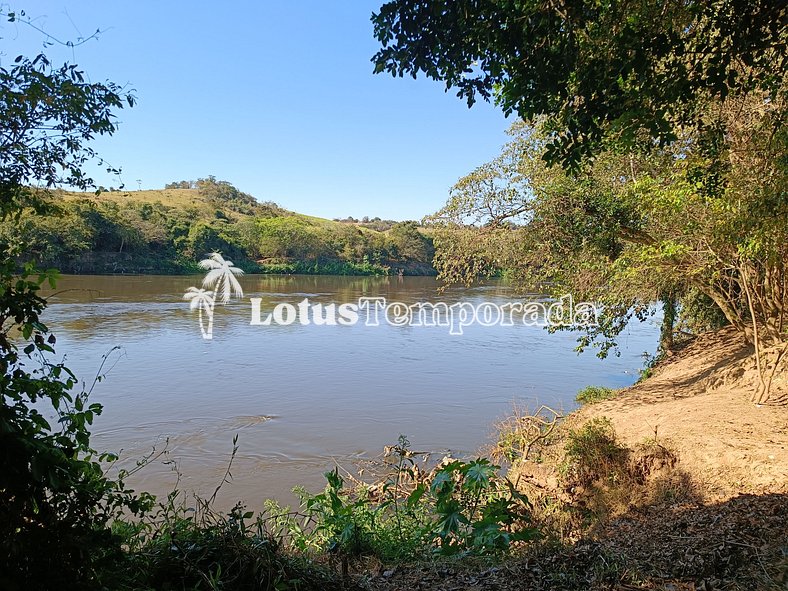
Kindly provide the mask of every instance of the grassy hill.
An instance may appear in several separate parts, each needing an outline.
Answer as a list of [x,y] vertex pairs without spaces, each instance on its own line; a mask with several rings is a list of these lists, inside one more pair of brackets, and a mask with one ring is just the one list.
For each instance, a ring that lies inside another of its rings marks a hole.
[[198,271],[196,263],[209,252],[218,251],[250,273],[381,274],[432,274],[433,240],[413,222],[388,222],[384,231],[371,228],[369,224],[330,220],[288,211],[272,202],[261,202],[225,182],[209,178],[192,183],[192,187],[137,191],[103,191],[98,194],[55,191],[48,195],[49,211],[42,215],[27,210],[19,220],[0,223],[0,235],[19,244],[23,237],[30,246],[18,256],[20,264],[30,260],[71,273],[188,273]]

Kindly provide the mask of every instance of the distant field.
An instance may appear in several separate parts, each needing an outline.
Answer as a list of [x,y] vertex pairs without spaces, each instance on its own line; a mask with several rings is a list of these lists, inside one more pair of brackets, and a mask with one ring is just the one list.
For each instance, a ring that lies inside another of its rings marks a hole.
[[113,201],[120,203],[131,201],[153,203],[160,202],[164,205],[174,207],[187,207],[206,203],[205,199],[197,189],[163,189],[159,190],[123,191],[106,191],[97,196],[91,192],[84,193],[76,192],[60,192],[64,199],[91,199],[99,201]]
[[[216,203],[202,195],[198,189],[156,189],[152,190],[143,190],[103,191],[98,196],[91,192],[71,192],[61,191],[56,194],[67,200],[87,199],[99,202],[114,202],[118,204],[139,203],[161,204],[165,206],[179,209],[196,208],[202,213],[213,212],[216,208]],[[318,226],[331,227],[345,226],[349,224],[334,221],[329,219],[288,211],[289,214]],[[243,213],[232,211],[224,211],[228,216],[237,218],[254,217]],[[366,231],[375,231],[367,228],[361,228]]]

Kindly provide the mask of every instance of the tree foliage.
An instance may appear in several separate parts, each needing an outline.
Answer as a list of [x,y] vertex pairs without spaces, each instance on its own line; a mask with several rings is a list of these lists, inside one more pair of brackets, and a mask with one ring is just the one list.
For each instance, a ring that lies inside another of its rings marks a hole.
[[0,136],[0,206],[2,213],[12,212],[16,201],[39,203],[36,199],[37,193],[28,191],[27,186],[34,185],[48,189],[63,184],[85,190],[93,187],[93,182],[84,172],[84,164],[95,159],[103,163],[89,143],[96,136],[113,134],[116,129],[115,111],[126,105],[133,106],[135,99],[131,93],[126,93],[117,85],[111,82],[97,83],[86,81],[84,73],[74,64],[65,64],[59,67],[54,66],[45,55],[41,54],[32,59],[19,55],[10,67],[0,67],[0,118],[2,125]]
[[[89,427],[102,410],[101,404],[88,402],[90,390],[82,389],[73,373],[61,362],[53,362],[55,338],[39,318],[47,303],[37,294],[43,283],[55,284],[56,272],[34,273],[31,267],[18,277],[11,261],[7,259],[0,268],[0,444],[3,468],[0,472],[0,586],[7,589],[20,589],[31,585],[43,589],[82,589],[101,588],[103,571],[120,557],[121,540],[110,531],[110,521],[125,514],[138,514],[150,506],[151,497],[125,489],[123,481],[109,478],[104,471],[106,461],[116,459],[110,454],[99,454],[91,447]],[[18,331],[25,347],[18,345],[20,338],[10,335]],[[55,424],[44,416],[54,414]]]
[[[713,115],[724,121],[729,132],[725,143],[713,154],[698,145],[698,136],[688,132],[666,147],[645,154],[609,150],[601,153],[579,173],[548,166],[540,156],[547,132],[542,125],[516,124],[511,131],[513,138],[500,157],[458,181],[446,206],[431,218],[435,229],[436,267],[444,280],[466,282],[503,270],[533,290],[567,293],[604,304],[602,322],[579,340],[581,348],[596,342],[604,355],[616,345],[616,337],[632,318],[648,318],[662,301],[666,324],[663,328],[662,347],[670,350],[677,305],[679,320],[699,329],[719,324],[719,315],[739,330],[752,345],[780,347],[786,338],[786,245],[788,241],[788,170],[785,165],[787,150],[785,128],[775,127],[774,118],[783,105],[750,97],[715,105]],[[780,360],[776,351],[770,361]]]
[[735,0],[644,2],[606,2],[571,0],[563,2],[396,0],[384,4],[372,18],[381,48],[374,58],[376,72],[427,76],[444,82],[472,105],[477,98],[494,98],[507,114],[515,112],[527,122],[501,157],[469,174],[455,186],[449,204],[437,215],[436,260],[440,273],[450,281],[506,267],[527,278],[571,290],[579,297],[592,297],[605,304],[602,324],[581,340],[581,348],[601,335],[605,353],[631,318],[648,316],[657,300],[664,303],[663,349],[670,349],[677,304],[684,304],[685,316],[699,301],[710,302],[754,347],[760,382],[755,398],[764,399],[776,368],[786,355],[786,235],[787,231],[786,68],[788,64],[788,7],[783,3]]
[[[0,240],[3,257],[0,266],[0,448],[2,456],[0,475],[0,587],[7,589],[91,589],[106,586],[107,561],[114,561],[121,551],[121,540],[112,533],[108,523],[123,512],[134,514],[146,509],[151,498],[126,491],[122,481],[106,477],[103,463],[112,457],[98,454],[91,448],[89,427],[102,408],[88,399],[90,389],[85,390],[64,364],[53,360],[55,339],[41,319],[47,302],[38,293],[44,283],[54,287],[57,271],[37,271],[31,261],[19,272],[17,262],[30,245],[26,232],[32,219],[23,219],[23,207],[40,212],[48,207],[47,190],[64,183],[84,190],[92,187],[92,180],[84,174],[84,164],[98,156],[88,143],[98,135],[112,134],[116,129],[115,112],[125,104],[133,106],[134,98],[112,83],[87,83],[84,74],[72,63],[55,68],[43,54],[33,58],[17,57],[11,66],[0,70],[0,221],[20,226],[15,235]],[[66,235],[52,219],[40,226],[40,235],[30,237],[39,249],[82,249],[92,233],[87,223],[75,223]],[[16,14],[2,12],[13,23]]]
[[[69,272],[106,273],[162,272],[169,273],[196,272],[196,261],[213,252],[219,252],[235,261],[247,272],[274,270],[353,274],[385,274],[387,269],[400,269],[409,274],[432,274],[432,240],[414,223],[394,223],[385,233],[354,225],[318,221],[286,211],[272,203],[260,203],[226,182],[209,183],[189,194],[194,198],[164,203],[138,200],[132,192],[97,196],[55,192],[37,199],[47,210],[43,215],[29,207],[17,213],[14,219],[0,220],[0,239],[19,245],[25,243],[16,260],[20,265],[32,261]],[[222,196],[213,191],[218,186]],[[167,190],[160,194],[166,200]]]
[[677,139],[677,127],[699,123],[698,101],[757,91],[773,95],[780,89],[788,61],[786,54],[786,32],[788,13],[784,3],[767,0],[667,0],[663,2],[601,2],[597,0],[568,0],[557,2],[510,0],[395,0],[385,3],[372,18],[376,37],[382,46],[373,59],[376,72],[388,72],[396,76],[424,74],[452,88],[471,105],[479,98],[496,100],[507,114],[514,113],[527,120],[544,115],[551,135],[544,154],[547,159],[574,168],[585,158],[602,150],[607,140],[650,147],[642,132],[664,145]]

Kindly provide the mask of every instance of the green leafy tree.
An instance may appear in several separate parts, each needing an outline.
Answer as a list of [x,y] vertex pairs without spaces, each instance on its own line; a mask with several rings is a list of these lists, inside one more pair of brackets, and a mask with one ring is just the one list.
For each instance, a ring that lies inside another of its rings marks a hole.
[[[0,243],[4,255],[0,267],[0,455],[0,587],[7,589],[86,589],[106,587],[107,581],[101,581],[107,561],[116,559],[122,547],[109,528],[110,520],[124,510],[136,513],[144,509],[148,501],[136,499],[102,471],[102,458],[91,448],[89,428],[102,406],[88,401],[89,392],[81,391],[74,375],[61,363],[53,362],[55,338],[40,319],[47,303],[38,293],[43,284],[55,285],[56,271],[37,272],[30,264],[19,275],[16,263],[25,245]],[[76,65],[53,66],[43,54],[31,59],[19,55],[10,66],[0,70],[0,219],[20,219],[25,204],[37,210],[45,209],[44,191],[62,183],[87,190],[93,183],[83,172],[84,163],[97,156],[88,142],[98,135],[111,135],[116,129],[114,111],[135,100],[112,83],[89,83]],[[8,21],[15,22],[17,14],[2,11]],[[43,414],[52,411],[57,421],[51,424]]]
[[307,221],[300,218],[291,216],[292,217],[281,217],[258,220],[259,251],[264,258],[293,258],[301,260],[316,260],[324,253],[325,245],[320,239],[317,228]]
[[545,129],[517,123],[502,156],[458,181],[446,206],[431,219],[435,226],[436,266],[444,280],[469,282],[505,268],[524,285],[596,301],[604,305],[601,323],[580,339],[580,348],[596,343],[604,355],[615,346],[617,336],[632,318],[644,319],[655,312],[655,302],[662,302],[664,315],[661,345],[666,352],[671,349],[674,321],[695,311],[699,296],[709,303],[756,348],[761,377],[754,398],[765,400],[774,372],[785,355],[785,245],[788,240],[787,174],[781,162],[786,152],[785,133],[772,134],[771,117],[782,107],[748,100],[725,112],[742,120],[739,137],[732,135],[724,156],[730,164],[714,187],[707,184],[711,158],[693,146],[693,135],[647,155],[605,151],[579,174],[548,166],[539,155],[545,140]]
[[[494,98],[507,114],[515,112],[540,133],[515,147],[524,151],[496,161],[464,178],[453,193],[442,229],[436,236],[437,264],[447,278],[461,278],[464,271],[487,272],[516,260],[515,252],[527,255],[512,266],[556,285],[570,285],[577,294],[598,294],[607,311],[597,334],[610,343],[631,318],[649,314],[655,300],[664,302],[663,348],[670,348],[678,301],[692,293],[712,302],[754,348],[759,377],[754,399],[766,399],[774,373],[788,353],[786,325],[786,145],[786,65],[788,61],[788,7],[783,3],[724,0],[632,4],[583,0],[559,3],[492,1],[395,0],[384,4],[372,18],[381,48],[373,59],[376,71],[398,75],[423,73],[453,88],[472,105],[477,98]],[[526,215],[525,232],[507,227],[515,217]],[[538,164],[562,163],[562,171]],[[515,235],[521,246],[505,246]]]
[[208,222],[200,221],[191,226],[184,241],[181,242],[185,256],[192,259],[201,257],[213,252],[222,252],[235,254],[235,249],[233,245],[229,243],[219,230]]
[[[40,204],[36,193],[27,188],[32,184],[47,188],[63,184],[85,190],[93,188],[93,181],[83,173],[83,164],[92,159],[100,160],[89,142],[98,135],[111,135],[116,129],[115,111],[125,105],[133,106],[135,97],[112,82],[101,83],[87,82],[84,74],[74,63],[54,67],[46,56],[41,54],[32,59],[19,55],[10,67],[0,68],[0,114],[3,124],[3,132],[0,136],[0,207],[3,213],[17,212],[16,203]],[[15,13],[5,13],[10,23],[16,20]]]
[[419,231],[417,222],[411,221],[395,224],[388,233],[388,237],[391,242],[394,257],[399,261],[429,262],[432,258],[433,252],[431,241]]
[[644,136],[665,144],[677,139],[677,126],[702,124],[702,115],[697,109],[698,101],[754,92],[779,93],[788,61],[787,42],[788,10],[784,3],[765,0],[699,0],[631,3],[570,0],[564,2],[447,0],[394,0],[384,4],[372,18],[375,35],[382,46],[373,59],[376,72],[388,72],[396,76],[424,74],[452,88],[471,105],[479,98],[496,100],[507,114],[514,113],[527,120],[544,114],[551,135],[544,155],[549,159],[575,168],[583,158],[601,151],[609,141],[650,147]]

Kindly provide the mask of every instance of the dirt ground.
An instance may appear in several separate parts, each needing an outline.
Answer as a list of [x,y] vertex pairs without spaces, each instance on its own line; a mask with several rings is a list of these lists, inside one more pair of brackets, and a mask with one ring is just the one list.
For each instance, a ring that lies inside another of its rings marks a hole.
[[[623,442],[632,446],[652,436],[677,453],[682,469],[690,473],[708,502],[723,500],[737,494],[788,493],[788,405],[754,405],[749,399],[753,389],[754,375],[740,367],[748,362],[749,350],[732,330],[723,330],[718,333],[702,336],[655,369],[648,380],[624,390],[616,398],[586,407],[581,412],[580,417],[604,416],[610,419]],[[776,378],[772,398],[780,398],[787,373]]]
[[[788,590],[788,405],[784,404],[788,371],[775,377],[772,404],[757,405],[749,401],[755,379],[750,351],[730,329],[699,337],[653,369],[652,375],[643,382],[619,392],[614,398],[586,406],[567,420],[574,427],[596,417],[608,417],[620,442],[630,448],[654,439],[676,456],[670,470],[687,478],[687,489],[673,498],[664,494],[655,502],[638,504],[602,520],[572,543],[542,544],[499,566],[440,565],[384,568],[363,583],[369,589],[482,590],[523,590],[658,589],[669,591],[753,590]],[[532,465],[537,474],[544,466]]]

